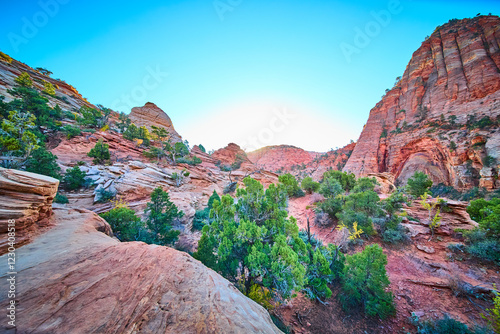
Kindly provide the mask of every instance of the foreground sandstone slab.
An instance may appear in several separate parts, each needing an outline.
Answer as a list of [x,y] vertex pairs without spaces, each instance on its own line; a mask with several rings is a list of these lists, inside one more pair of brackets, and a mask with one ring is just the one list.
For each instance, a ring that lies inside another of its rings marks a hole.
[[52,202],[57,192],[59,180],[43,175],[12,169],[0,168],[0,254],[6,253],[8,248],[8,221],[15,221],[16,237],[16,241],[17,247],[27,243],[42,229],[49,224],[49,218],[52,212]]
[[[267,312],[260,306],[240,293],[231,283],[187,254],[167,247],[149,245],[139,242],[121,243],[107,235],[111,233],[109,225],[93,212],[81,209],[55,209],[53,218],[55,226],[28,245],[21,247],[17,251],[17,333],[281,333],[273,324]],[[1,280],[5,280],[7,259],[5,255],[0,258]],[[7,294],[0,294],[0,305],[7,305]],[[0,327],[0,332],[7,332],[7,327]]]

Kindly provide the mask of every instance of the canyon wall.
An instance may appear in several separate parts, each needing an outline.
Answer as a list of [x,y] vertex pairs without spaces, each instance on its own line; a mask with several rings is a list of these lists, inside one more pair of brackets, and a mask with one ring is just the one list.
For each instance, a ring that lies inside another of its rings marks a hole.
[[393,173],[397,183],[403,184],[417,170],[424,171],[437,183],[442,183],[463,189],[480,186],[492,189],[500,186],[497,179],[500,148],[500,132],[498,128],[500,109],[500,18],[496,16],[481,16],[471,19],[453,20],[437,28],[413,55],[402,77],[398,78],[395,85],[372,110],[355,148],[344,169],[359,176],[365,176],[371,173]]
[[27,72],[33,80],[34,87],[40,90],[44,90],[44,82],[51,83],[55,88],[56,96],[44,95],[49,100],[49,104],[53,107],[57,104],[64,110],[77,110],[84,106],[95,108],[95,106],[87,101],[73,86],[60,79],[53,78],[23,63],[13,59],[9,62],[0,58],[0,95],[5,97],[6,102],[10,101],[15,98],[7,91],[16,85],[14,80],[23,72]]

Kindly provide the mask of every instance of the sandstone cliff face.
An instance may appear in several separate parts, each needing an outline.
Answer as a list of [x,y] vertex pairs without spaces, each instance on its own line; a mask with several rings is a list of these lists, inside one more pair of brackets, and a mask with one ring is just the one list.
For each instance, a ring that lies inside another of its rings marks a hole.
[[128,116],[132,122],[138,126],[145,126],[151,131],[151,126],[162,127],[166,129],[170,133],[172,142],[177,142],[182,141],[181,136],[177,133],[169,116],[161,109],[153,103],[149,102],[142,107],[134,107]]
[[[395,85],[371,111],[368,121],[344,170],[354,172],[358,177],[373,173],[388,172],[394,174],[396,182],[404,182],[418,169],[429,174],[435,183],[443,183],[462,189],[474,186],[498,187],[497,175],[500,147],[500,133],[498,126],[500,111],[500,18],[493,16],[484,16],[471,19],[453,20],[437,29],[413,55],[402,77]],[[488,156],[495,158],[496,162],[485,163]],[[478,136],[485,141],[477,141]]]
[[16,238],[16,248],[27,243],[38,233],[44,228],[50,225],[50,217],[52,213],[52,202],[57,192],[59,180],[49,177],[37,174],[11,169],[0,168],[0,254],[6,253],[8,248],[8,224],[9,220],[15,220]]
[[[111,232],[108,224],[93,212],[85,210],[65,209],[55,209],[54,214],[54,227],[34,240],[31,244],[22,247],[17,250],[17,289],[16,297],[18,322],[17,333],[220,333],[281,333],[273,324],[267,312],[260,306],[240,293],[231,283],[187,254],[165,247],[145,244],[140,242],[121,243],[108,236]],[[2,275],[8,272],[6,254],[0,257],[0,268]],[[0,304],[5,305],[7,294],[1,294]],[[7,324],[4,320],[0,331],[8,332]]]

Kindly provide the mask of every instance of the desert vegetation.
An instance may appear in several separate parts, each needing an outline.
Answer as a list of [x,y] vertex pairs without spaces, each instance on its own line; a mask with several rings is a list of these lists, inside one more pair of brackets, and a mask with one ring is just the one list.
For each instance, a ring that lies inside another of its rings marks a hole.
[[136,215],[135,211],[129,208],[127,204],[121,201],[117,201],[113,209],[101,215],[110,225],[118,238],[122,241],[142,241],[148,243],[162,245],[170,245],[176,241],[180,232],[172,228],[173,221],[182,217],[183,213],[170,200],[169,194],[160,188],[157,188],[151,193],[150,200],[147,204],[146,215],[145,221]]
[[[106,282],[105,296],[126,300],[132,314],[97,327],[105,332],[150,330],[159,332],[176,323],[177,316],[196,319],[196,326],[208,326],[222,318],[227,327],[258,317],[269,330],[274,324],[285,333],[498,333],[500,329],[500,297],[498,293],[500,257],[500,193],[498,145],[498,68],[491,66],[495,51],[485,31],[497,29],[498,18],[479,17],[469,20],[452,20],[426,39],[406,70],[373,108],[357,142],[317,153],[289,145],[268,146],[252,152],[244,152],[249,143],[232,143],[216,151],[210,149],[217,138],[196,138],[197,146],[192,150],[188,141],[177,133],[169,116],[151,102],[119,113],[100,105],[93,105],[65,81],[51,78],[51,70],[30,67],[0,52],[1,86],[5,96],[0,96],[0,167],[4,215],[20,221],[19,246],[39,241],[42,234],[64,235],[89,234],[74,240],[91,240],[90,244],[66,245],[60,240],[63,275],[50,274],[49,286],[39,279],[32,295],[23,290],[22,302],[33,315],[30,326],[37,329],[54,322],[54,309],[67,310],[70,305],[93,305],[103,299],[98,290]],[[72,289],[72,279],[81,291],[69,303],[56,294],[47,299],[56,284]],[[436,47],[456,59],[467,59],[467,64],[428,56]],[[247,121],[232,117],[225,129],[244,132]],[[80,316],[74,312],[53,326],[59,330]],[[111,312],[103,301],[103,315],[127,311],[119,302]],[[458,32],[472,58],[454,44]],[[295,136],[307,135],[310,128],[306,122]],[[38,270],[47,264],[39,263],[22,272]],[[152,322],[162,316],[160,329]],[[75,262],[86,264],[75,272]],[[47,323],[36,323],[37,316]]]
[[[381,248],[377,246],[369,246],[359,254],[345,255],[339,246],[331,244],[325,245],[304,231],[299,231],[295,218],[289,217],[286,210],[289,194],[295,195],[299,185],[290,177],[283,174],[278,185],[271,185],[266,189],[257,181],[249,177],[243,180],[245,187],[237,190],[236,196],[237,202],[231,197],[226,195],[219,199],[213,196],[209,215],[210,219],[206,221],[197,251],[193,256],[220,273],[231,281],[244,293],[270,310],[301,292],[311,299],[323,303],[332,296],[331,285],[337,285],[344,291],[339,298],[347,311],[354,310],[361,304],[367,315],[385,318],[394,313],[391,294],[385,291],[389,283],[385,271],[386,260]],[[369,278],[369,283],[361,290],[357,290],[362,282]],[[367,181],[360,180],[359,189]],[[359,237],[360,229],[352,239]],[[346,186],[354,186],[353,181]],[[357,223],[353,222],[355,231]]]

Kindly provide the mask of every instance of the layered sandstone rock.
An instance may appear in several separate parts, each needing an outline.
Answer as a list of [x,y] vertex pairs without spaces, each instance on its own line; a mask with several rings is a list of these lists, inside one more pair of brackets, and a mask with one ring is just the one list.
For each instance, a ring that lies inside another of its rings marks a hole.
[[109,147],[111,158],[111,162],[123,162],[133,160],[146,160],[142,153],[144,149],[140,147],[133,141],[125,140],[122,135],[115,132],[107,131],[103,132],[99,131],[94,133],[84,133],[80,136],[74,137],[70,139],[65,138],[52,139],[54,148],[50,151],[57,156],[59,164],[72,165],[80,161],[89,162],[89,164],[93,159],[86,154],[94,147],[98,140],[102,139]]
[[[478,223],[472,220],[466,210],[469,204],[468,202],[448,200],[446,200],[446,209],[441,209],[440,213],[441,219],[440,224],[435,232],[437,234],[450,235],[457,229],[461,229],[470,230],[478,226]],[[416,236],[419,234],[430,234],[429,223],[430,225],[429,213],[420,203],[420,201],[413,201],[411,206],[404,208],[408,215],[418,220],[414,220],[406,219],[402,225],[408,228],[412,237]],[[427,203],[434,203],[436,199],[428,199]],[[436,212],[435,210],[432,212],[433,216]]]
[[375,186],[375,191],[380,194],[389,194],[397,188],[394,184],[394,175],[390,173],[369,173],[366,177],[375,178],[377,181],[378,185]]
[[27,65],[14,59],[10,63],[0,59],[0,95],[5,96],[7,102],[15,98],[8,93],[8,90],[16,85],[14,80],[23,72],[27,72],[33,80],[34,87],[40,90],[44,89],[44,81],[51,83],[55,87],[56,95],[58,98],[46,95],[45,96],[49,101],[49,105],[54,106],[57,104],[64,110],[69,110],[78,109],[83,106],[94,108],[96,107],[87,101],[74,87],[59,79],[54,79],[47,75],[41,73]]
[[[498,186],[494,180],[498,169],[498,161],[492,166],[484,166],[487,155],[497,157],[500,147],[500,133],[494,124],[500,115],[500,18],[493,16],[483,16],[472,19],[454,20],[437,28],[413,55],[402,77],[395,85],[371,111],[369,119],[349,160],[344,169],[361,176],[371,173],[389,172],[395,175],[396,181],[403,183],[418,169],[429,174],[435,183],[442,183],[459,188],[468,188],[481,185],[491,188]],[[476,120],[469,120],[470,125],[487,116],[494,123],[481,129],[466,125],[471,114]],[[473,139],[482,135],[486,141],[481,145],[473,145]]]
[[59,180],[46,176],[18,170],[1,168],[0,166],[0,254],[5,253],[8,247],[8,221],[15,221],[16,247],[28,243],[40,230],[49,225],[49,219],[52,213],[52,202],[57,192]]
[[[173,203],[184,212],[184,216],[173,224],[175,228],[186,234],[191,234],[192,219],[196,211],[204,208],[213,192],[222,193],[227,184],[233,181],[241,184],[244,177],[250,175],[267,186],[278,181],[278,176],[272,172],[262,171],[251,164],[244,164],[240,170],[225,172],[213,163],[210,155],[200,154],[203,163],[195,166],[184,164],[173,165],[136,160],[114,163],[108,166],[87,164],[80,166],[81,170],[87,174],[87,178],[97,187],[93,189],[83,189],[79,191],[66,193],[71,207],[85,208],[100,213],[105,212],[113,208],[114,202],[98,202],[103,190],[116,194],[116,197],[128,203],[129,207],[136,211],[138,215],[145,217],[145,210],[151,194],[157,186],[168,192]],[[178,183],[173,177],[174,172],[183,176]],[[62,166],[63,170],[68,168],[67,164]]]
[[181,136],[177,133],[169,116],[161,109],[153,103],[148,102],[142,107],[134,107],[128,116],[132,122],[138,126],[146,126],[150,131],[152,126],[161,127],[165,128],[171,135],[170,139],[174,142],[178,142],[182,140]]
[[[56,209],[54,216],[55,227],[40,236],[31,243],[17,250],[17,289],[16,296],[18,324],[17,333],[221,333],[281,333],[273,324],[267,312],[260,306],[240,293],[231,283],[187,254],[170,248],[137,242],[121,243],[108,236],[111,232],[107,223],[94,213],[86,210]],[[0,270],[2,274],[8,272],[6,254],[0,258]],[[8,332],[7,321],[1,323],[2,332]],[[4,305],[8,294],[1,294],[0,304]]]

